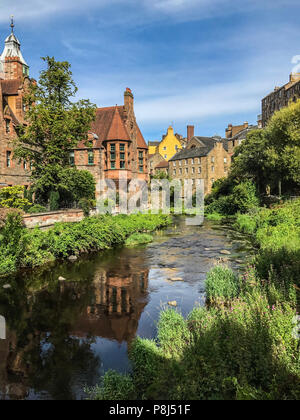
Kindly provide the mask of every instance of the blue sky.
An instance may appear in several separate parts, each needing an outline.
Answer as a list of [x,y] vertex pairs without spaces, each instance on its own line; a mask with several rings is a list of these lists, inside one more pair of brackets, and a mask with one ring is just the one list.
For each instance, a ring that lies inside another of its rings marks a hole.
[[185,136],[187,124],[194,124],[196,135],[223,135],[228,123],[239,124],[244,122],[255,123],[260,110],[260,100],[276,86],[286,83],[295,64],[291,63],[292,57],[300,54],[300,0],[90,0],[0,0],[0,38],[3,42],[9,31],[9,15],[15,15],[15,32],[22,44],[23,55],[30,66],[31,76],[37,78],[42,66],[40,56],[52,55],[58,60],[68,60],[72,65],[73,76],[79,88],[78,97],[87,98],[99,106],[123,104],[123,90],[129,86],[135,94],[135,112],[146,141],[159,139],[172,122],[175,130]]

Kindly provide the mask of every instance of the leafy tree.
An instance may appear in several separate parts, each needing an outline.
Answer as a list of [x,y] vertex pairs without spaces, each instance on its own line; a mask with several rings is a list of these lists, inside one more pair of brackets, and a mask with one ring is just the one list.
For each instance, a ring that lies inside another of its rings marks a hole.
[[68,62],[58,62],[52,57],[46,57],[42,60],[46,63],[46,70],[42,71],[38,83],[32,83],[25,98],[27,124],[19,128],[19,136],[15,144],[15,156],[32,164],[32,174],[33,188],[38,202],[45,203],[49,202],[50,192],[58,190],[61,169],[69,166],[69,151],[75,147],[80,141],[88,142],[88,133],[91,123],[95,117],[95,107],[87,100],[81,100],[77,102],[71,102],[77,91]]
[[90,200],[95,200],[95,180],[92,174],[85,170],[78,170],[75,168],[66,168],[61,170],[59,174],[59,183],[58,187],[61,199],[60,200],[61,203],[70,204],[68,203],[78,202],[83,199]]
[[0,190],[0,207],[5,208],[14,208],[23,210],[27,210],[32,204],[28,199],[24,198],[24,191],[25,187],[17,185],[18,186],[9,187],[5,187],[1,189]]
[[254,130],[249,133],[246,140],[238,147],[234,156],[231,174],[241,180],[246,177],[252,179],[257,185],[261,194],[268,185],[281,195],[281,185],[283,184],[286,190],[296,190],[300,188],[300,99],[297,103],[293,103],[288,107],[282,109],[274,114],[265,130]]

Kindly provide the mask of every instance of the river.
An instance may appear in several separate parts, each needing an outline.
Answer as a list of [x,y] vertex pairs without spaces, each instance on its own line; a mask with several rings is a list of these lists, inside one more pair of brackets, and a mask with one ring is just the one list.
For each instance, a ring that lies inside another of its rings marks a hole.
[[[61,262],[0,281],[0,314],[6,318],[7,334],[6,340],[0,340],[0,399],[82,399],[86,397],[84,388],[97,384],[105,371],[115,369],[121,372],[130,372],[130,364],[127,355],[128,345],[136,335],[147,338],[155,338],[160,310],[169,306],[168,302],[176,301],[177,308],[185,317],[194,306],[205,304],[205,275],[220,258],[235,270],[241,270],[253,252],[251,245],[244,236],[237,234],[229,227],[206,221],[203,226],[187,226],[183,217],[176,217],[171,227],[156,233],[153,244],[129,248],[123,247],[101,253],[87,255],[74,262]],[[11,288],[3,288],[3,284],[9,284]],[[61,276],[67,281],[58,281]]]

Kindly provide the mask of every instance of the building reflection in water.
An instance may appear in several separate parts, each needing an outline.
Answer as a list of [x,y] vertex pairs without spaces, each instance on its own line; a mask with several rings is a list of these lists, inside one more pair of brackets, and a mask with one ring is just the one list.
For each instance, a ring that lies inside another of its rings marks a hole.
[[6,340],[0,340],[0,399],[10,398],[15,399],[33,398],[70,399],[78,398],[85,384],[92,385],[99,382],[100,358],[91,348],[98,338],[103,338],[129,344],[136,334],[140,317],[147,303],[149,271],[138,258],[126,258],[126,254],[116,262],[113,257],[104,262],[96,258],[92,261],[84,260],[72,265],[67,264],[63,266],[68,279],[71,273],[73,281],[53,284],[53,280],[58,278],[62,271],[62,266],[40,274],[42,282],[51,278],[52,284],[50,288],[40,291],[29,290],[27,280],[15,279],[16,285],[12,289],[0,291],[0,312],[6,315],[8,331]]

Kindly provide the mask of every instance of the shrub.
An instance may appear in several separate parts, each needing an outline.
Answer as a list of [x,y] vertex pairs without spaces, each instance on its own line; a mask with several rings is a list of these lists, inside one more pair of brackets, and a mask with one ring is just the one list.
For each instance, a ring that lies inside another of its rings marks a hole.
[[134,400],[134,393],[135,389],[131,377],[127,375],[122,375],[110,370],[103,376],[102,380],[101,385],[96,387],[92,389],[86,389],[87,394],[90,396],[90,399],[97,400]]
[[24,193],[25,187],[23,186],[15,186],[11,187],[5,187],[0,189],[0,207],[9,208],[15,208],[19,209],[24,210],[26,211],[32,204],[30,201],[25,198],[24,197]]
[[47,212],[47,208],[39,204],[35,204],[27,210],[29,214],[30,213],[32,214],[36,213],[40,213]]
[[209,302],[214,302],[220,299],[227,300],[227,301],[234,298],[238,296],[240,289],[239,281],[238,277],[234,274],[232,270],[225,266],[218,265],[211,270],[208,274],[206,278],[205,284],[206,288],[206,297]]

